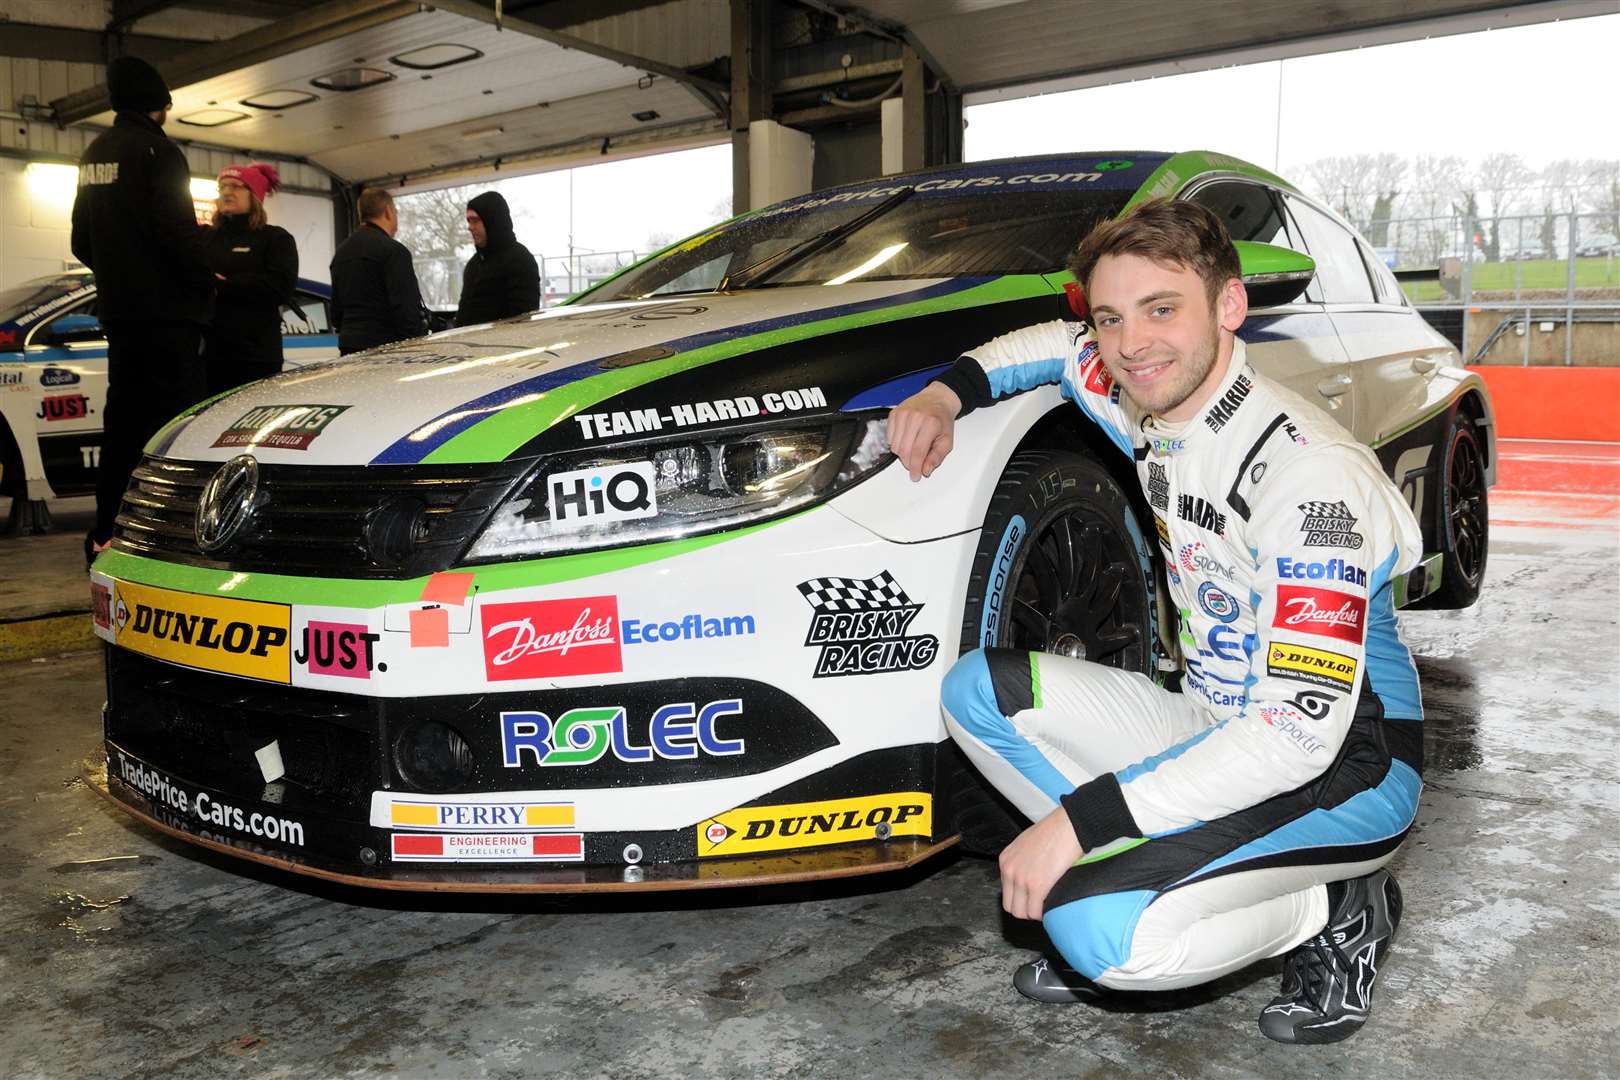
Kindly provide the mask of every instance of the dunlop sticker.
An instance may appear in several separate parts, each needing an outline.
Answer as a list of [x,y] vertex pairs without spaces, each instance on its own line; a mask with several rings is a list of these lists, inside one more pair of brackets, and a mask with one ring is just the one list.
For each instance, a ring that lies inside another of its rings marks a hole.
[[1268,652],[1267,669],[1268,675],[1312,683],[1317,685],[1348,691],[1353,687],[1357,666],[1356,659],[1340,653],[1286,642],[1273,642]]
[[125,582],[115,582],[112,612],[117,646],[188,667],[290,684],[290,608],[286,605],[198,595]]
[[880,826],[887,825],[889,836],[931,836],[931,795],[920,792],[905,792],[827,801],[740,808],[720,814],[696,826],[698,856],[723,856],[800,848],[876,839]]

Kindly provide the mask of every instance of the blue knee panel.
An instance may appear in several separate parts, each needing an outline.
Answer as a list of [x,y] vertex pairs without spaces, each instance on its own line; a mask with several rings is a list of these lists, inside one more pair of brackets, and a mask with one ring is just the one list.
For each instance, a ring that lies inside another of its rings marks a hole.
[[1070,966],[1088,978],[1096,981],[1105,970],[1122,966],[1130,953],[1135,930],[1141,914],[1159,894],[1151,889],[1086,897],[1051,909],[1043,917],[1043,924],[1049,936]]
[[944,708],[961,727],[1010,764],[1054,802],[1073,791],[1075,786],[1014,727],[998,706],[987,659],[981,648],[964,655],[952,666],[942,685],[941,698]]

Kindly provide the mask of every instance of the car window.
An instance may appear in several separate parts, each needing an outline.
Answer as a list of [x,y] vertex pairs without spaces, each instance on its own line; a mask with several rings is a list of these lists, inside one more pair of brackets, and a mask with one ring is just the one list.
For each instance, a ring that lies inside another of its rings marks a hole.
[[297,291],[294,296],[302,315],[290,305],[283,305],[281,309],[281,331],[283,335],[307,335],[328,334],[332,332],[326,299],[312,293]]
[[1358,241],[1358,248],[1371,275],[1379,303],[1401,306],[1406,306],[1406,299],[1391,269],[1381,260],[1373,249],[1363,242]]
[[1220,217],[1234,240],[1252,241],[1299,249],[1299,245],[1289,234],[1287,222],[1270,190],[1255,183],[1236,180],[1221,180],[1202,186],[1187,196],[1188,200],[1204,206]]
[[105,334],[95,313],[93,304],[84,304],[55,316],[37,328],[27,341],[30,346],[63,346],[76,343],[99,342],[105,340]]
[[0,323],[15,321],[30,312],[68,299],[73,292],[89,289],[89,278],[81,273],[37,278],[0,291]]
[[1375,299],[1372,285],[1358,248],[1356,238],[1339,223],[1306,202],[1293,196],[1285,196],[1289,208],[1302,231],[1306,248],[1317,264],[1317,280],[1320,284],[1324,301],[1330,303],[1372,303]]

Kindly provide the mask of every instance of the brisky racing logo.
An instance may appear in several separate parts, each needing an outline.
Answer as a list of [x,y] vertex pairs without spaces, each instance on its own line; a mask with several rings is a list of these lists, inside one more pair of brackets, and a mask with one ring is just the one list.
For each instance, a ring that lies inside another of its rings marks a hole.
[[717,732],[720,721],[743,714],[740,698],[711,702],[699,708],[692,702],[666,704],[655,711],[651,719],[648,745],[633,745],[628,732],[626,709],[618,706],[574,708],[562,714],[554,721],[545,713],[529,711],[501,711],[500,718],[503,764],[507,768],[523,768],[526,762],[545,767],[587,766],[603,758],[610,751],[622,763],[645,763],[659,759],[672,760],[695,759],[701,755],[718,756],[742,755],[747,751],[744,738],[725,739]]
[[932,664],[939,652],[939,640],[934,634],[907,636],[907,630],[924,605],[914,604],[887,570],[870,579],[827,577],[802,582],[796,587],[814,611],[804,645],[819,648],[813,678],[860,675],[923,669]]
[[1304,516],[1300,530],[1304,537],[1304,546],[1339,548],[1358,550],[1363,546],[1363,537],[1354,530],[1358,519],[1353,516],[1344,501],[1329,502],[1321,501],[1310,501],[1297,506]]
[[163,774],[114,751],[117,761],[117,774],[124,784],[143,794],[159,808],[172,810],[189,819],[194,817],[201,824],[219,826],[244,834],[296,847],[305,846],[304,826],[297,821],[249,811],[220,801],[206,792],[192,792],[180,787]]

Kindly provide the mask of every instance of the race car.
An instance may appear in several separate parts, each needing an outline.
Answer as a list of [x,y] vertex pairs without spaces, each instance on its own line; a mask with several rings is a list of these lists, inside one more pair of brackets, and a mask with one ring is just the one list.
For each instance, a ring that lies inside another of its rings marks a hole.
[[[1054,386],[1029,390],[962,419],[951,458],[927,483],[912,483],[886,446],[887,412],[972,347],[1013,328],[1082,310],[1063,260],[1086,230],[1148,197],[1192,198],[1217,210],[1238,240],[1253,310],[1241,333],[1257,366],[1306,395],[1375,451],[1424,524],[1427,557],[1398,588],[1399,603],[1463,607],[1478,595],[1487,553],[1486,499],[1495,464],[1492,408],[1484,385],[1423,321],[1364,242],[1330,211],[1269,172],[1221,154],[1125,152],[1017,159],[945,167],[815,192],[745,215],[658,252],[558,308],[409,341],[251,385],[175,419],[151,441],[91,582],[96,631],[108,645],[103,793],[156,828],[246,859],[369,887],[440,890],[585,890],[737,885],[906,867],[959,841],[990,851],[1017,826],[944,736],[939,684],[959,651],[983,644],[1052,651],[1158,675],[1177,668],[1180,651],[1225,645],[1180,640],[1161,583],[1168,570],[1128,460]],[[1169,558],[1197,566],[1196,543]]]
[[[105,399],[107,342],[95,312],[96,285],[90,270],[79,270],[33,279],[0,292],[0,494],[38,501],[93,492],[102,433],[101,412]],[[284,359],[289,367],[338,356],[337,340],[328,320],[330,285],[299,279],[292,304],[282,306]]]

